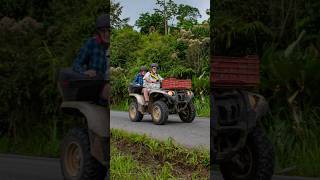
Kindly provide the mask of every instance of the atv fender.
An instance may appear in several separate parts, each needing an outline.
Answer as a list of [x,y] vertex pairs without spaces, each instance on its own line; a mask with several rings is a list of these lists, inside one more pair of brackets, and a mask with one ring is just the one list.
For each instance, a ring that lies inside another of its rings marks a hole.
[[[269,107],[268,103],[263,96],[259,95],[260,94],[251,93],[249,92],[248,94],[251,99],[254,98],[255,103],[254,108],[253,106],[255,113],[256,111],[256,121],[258,121],[269,112]],[[251,102],[250,104],[252,104]]]
[[91,149],[91,154],[99,161],[104,165],[108,162],[109,152],[108,148],[109,142],[110,112],[107,107],[104,107],[89,103],[90,102],[68,101],[62,103],[60,107],[62,111],[67,114],[74,114],[85,117],[87,122]]
[[157,100],[162,97],[165,97],[169,99],[174,100],[173,97],[169,96],[166,92],[165,94],[165,91],[160,90],[156,89],[152,89],[150,92],[149,98],[151,99],[149,100],[155,102],[153,101]]
[[139,105],[144,105],[145,103],[144,97],[143,96],[138,94],[130,93],[129,96],[136,99]]
[[143,106],[145,103],[144,97],[142,95],[133,93],[131,93],[130,92],[129,97],[134,98],[137,100],[138,104],[138,111],[140,111],[142,113],[146,112],[145,111]]

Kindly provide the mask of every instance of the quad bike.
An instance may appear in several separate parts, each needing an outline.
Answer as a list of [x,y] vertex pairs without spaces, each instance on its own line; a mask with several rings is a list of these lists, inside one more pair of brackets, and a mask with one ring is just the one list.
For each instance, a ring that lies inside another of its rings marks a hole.
[[109,124],[110,112],[107,107],[96,104],[99,98],[99,94],[104,86],[107,82],[103,80],[93,79],[78,79],[70,76],[70,71],[69,69],[60,71],[59,76],[58,87],[63,99],[63,101],[60,107],[62,112],[77,118],[79,120],[83,119],[82,126],[80,128],[81,121],[77,122],[77,127],[71,129],[64,138],[61,147],[60,162],[63,175],[65,180],[86,180],[105,179],[109,165]]
[[162,125],[166,123],[168,119],[168,115],[173,114],[178,114],[181,120],[186,123],[190,123],[194,120],[196,113],[195,108],[192,102],[193,92],[185,89],[178,90],[160,89],[152,89],[149,94],[149,102],[146,107],[144,98],[141,86],[129,85],[129,95],[131,98],[131,102],[129,106],[129,117],[131,121],[136,122],[142,121],[144,114],[151,114],[152,120],[154,124],[158,125]]
[[211,97],[213,101],[211,104],[213,105],[212,109],[213,109],[211,118],[213,123],[212,133],[214,137],[213,140],[213,151],[216,163],[220,165],[220,170],[225,180],[270,180],[273,174],[274,166],[274,155],[273,146],[265,134],[260,126],[260,122],[263,117],[268,111],[268,105],[264,98],[260,95],[242,90],[225,90],[221,91],[214,91]]
[[269,109],[268,104],[263,96],[249,91],[256,89],[260,82],[259,67],[260,61],[258,55],[251,55],[253,56],[237,57],[215,56],[211,65],[211,114],[211,132],[212,148],[214,157],[213,162],[220,165],[220,170],[225,180],[270,180],[274,171],[274,152],[272,144],[264,132],[262,126],[263,117],[268,113]]

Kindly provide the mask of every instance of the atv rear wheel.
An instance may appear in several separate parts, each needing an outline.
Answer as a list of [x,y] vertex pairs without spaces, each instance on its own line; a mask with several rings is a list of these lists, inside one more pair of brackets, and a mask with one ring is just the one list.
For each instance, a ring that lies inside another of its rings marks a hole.
[[179,116],[182,121],[186,123],[190,123],[193,122],[194,118],[195,120],[196,113],[195,108],[192,102],[191,102],[187,105],[186,109],[180,112],[179,111]]
[[270,180],[273,174],[274,170],[274,154],[273,147],[271,143],[262,130],[256,127],[248,136],[247,142],[244,148],[237,154],[233,157],[231,161],[226,162],[220,165],[220,169],[223,176],[225,180]]
[[130,120],[134,122],[138,122],[142,121],[143,117],[143,114],[139,111],[138,110],[138,103],[135,98],[134,100],[133,98],[133,100],[129,106],[129,116]]
[[151,113],[152,119],[154,124],[158,125],[162,125],[165,124],[168,118],[169,112],[167,105],[162,101],[157,101],[152,104]]
[[79,128],[73,128],[64,139],[61,146],[61,150],[60,161],[63,175],[65,180],[103,180],[106,175],[106,167],[104,166],[93,157],[91,156],[90,149],[90,143],[87,130]]

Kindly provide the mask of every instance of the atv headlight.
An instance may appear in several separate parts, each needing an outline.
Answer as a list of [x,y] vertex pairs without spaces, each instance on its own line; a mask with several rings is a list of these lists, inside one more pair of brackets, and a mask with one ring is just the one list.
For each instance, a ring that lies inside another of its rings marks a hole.
[[255,109],[257,104],[257,100],[255,96],[253,95],[249,95],[248,98],[249,98],[249,102],[252,108]]
[[187,95],[191,97],[193,96],[193,92],[191,91],[187,91]]
[[171,96],[172,96],[176,93],[173,91],[168,91],[167,94]]

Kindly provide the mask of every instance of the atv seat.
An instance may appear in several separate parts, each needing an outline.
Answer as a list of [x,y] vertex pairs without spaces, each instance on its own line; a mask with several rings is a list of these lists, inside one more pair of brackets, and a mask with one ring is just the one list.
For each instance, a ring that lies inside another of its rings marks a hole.
[[94,78],[89,78],[88,76],[77,73],[72,70],[73,69],[67,68],[69,69],[63,69],[59,72],[58,76],[58,87],[61,94],[63,98],[63,101],[88,101],[95,102],[99,100],[99,97],[102,90],[106,82],[102,77],[98,76]]
[[142,93],[143,86],[130,84],[128,88],[129,93],[143,94]]

